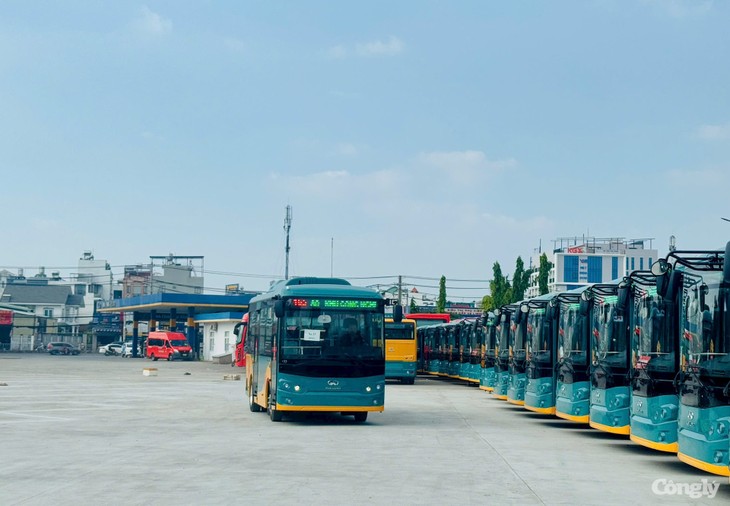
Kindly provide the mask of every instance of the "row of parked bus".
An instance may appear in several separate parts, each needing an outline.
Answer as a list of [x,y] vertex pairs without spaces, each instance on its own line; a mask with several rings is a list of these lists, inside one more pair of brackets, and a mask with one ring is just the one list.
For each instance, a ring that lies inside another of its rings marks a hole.
[[730,253],[730,241],[724,250],[674,251],[652,265],[650,271],[635,271],[623,279],[545,295],[500,307],[481,318],[418,328],[419,372],[461,379],[492,393],[494,397],[539,413],[556,416],[611,433],[626,435],[634,442],[659,451],[674,453],[685,463],[714,474],[728,476],[730,447],[730,266],[724,260]]

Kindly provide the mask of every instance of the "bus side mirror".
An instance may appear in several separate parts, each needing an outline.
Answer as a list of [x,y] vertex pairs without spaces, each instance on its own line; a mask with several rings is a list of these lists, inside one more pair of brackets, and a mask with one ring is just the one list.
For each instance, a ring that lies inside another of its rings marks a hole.
[[396,304],[393,309],[393,321],[397,323],[402,321],[403,317],[403,309],[402,305],[398,304]]
[[280,299],[275,301],[274,306],[274,313],[277,318],[282,318],[284,315],[284,301]]
[[242,325],[241,321],[234,326],[233,332],[238,338],[240,335],[240,330]]
[[668,262],[664,259],[659,259],[651,265],[651,271],[656,277],[656,283],[657,293],[664,298],[667,294],[669,279],[672,273],[672,270]]
[[580,301],[579,310],[580,315],[585,316],[587,316],[589,312],[590,306],[590,301],[582,298]]
[[617,311],[619,314],[623,315],[626,305],[628,297],[629,290],[629,286],[619,286],[618,290],[618,294]]
[[[657,293],[663,298],[673,301],[675,300],[682,283],[682,272],[677,270],[672,270],[668,276],[661,276],[668,279],[664,281],[664,286],[663,293],[659,290],[659,286],[657,286]],[[659,278],[657,278],[657,285],[659,282]]]

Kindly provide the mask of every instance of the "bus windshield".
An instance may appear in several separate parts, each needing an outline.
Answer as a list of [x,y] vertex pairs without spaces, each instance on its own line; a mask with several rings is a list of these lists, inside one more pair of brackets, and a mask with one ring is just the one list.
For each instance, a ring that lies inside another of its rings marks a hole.
[[414,340],[414,322],[403,322],[399,323],[391,322],[385,322],[385,339],[404,340]]
[[496,328],[497,334],[497,354],[504,357],[508,356],[509,352],[510,323],[509,319],[509,315],[501,315],[501,320],[499,324]]
[[497,341],[496,336],[497,335],[495,318],[493,317],[489,319],[489,320],[485,329],[485,352],[486,356],[493,357],[495,356],[495,349],[497,345]]
[[509,326],[510,332],[509,338],[510,342],[510,346],[514,355],[520,358],[524,358],[525,354],[525,350],[524,327],[521,323],[519,324],[515,323],[515,321],[511,321]]
[[624,367],[628,365],[626,332],[622,332],[623,328],[623,317],[618,315],[617,310],[618,296],[596,296],[591,313],[591,337],[596,354],[595,358],[598,362],[617,367]]
[[471,351],[476,350],[480,348],[481,343],[483,343],[482,331],[482,327],[475,322],[471,322],[468,327],[469,329],[469,340],[468,345]]
[[587,343],[582,330],[582,319],[579,313],[580,304],[576,303],[569,304],[561,304],[561,308],[559,321],[558,352],[558,358],[570,359],[574,363],[583,364],[587,364]]
[[546,310],[541,308],[536,309],[530,309],[527,318],[526,338],[528,349],[529,358],[534,361],[550,363],[551,359],[550,346],[549,344],[550,340],[547,332],[548,328],[545,321]]
[[728,331],[722,320],[727,310],[727,289],[719,288],[723,273],[719,271],[701,272],[693,272],[685,271],[683,278],[683,289],[681,321],[683,345],[683,359],[690,366],[697,366],[706,375],[726,377],[730,376],[730,362],[728,336]]
[[294,359],[301,360],[318,360],[322,358],[350,358],[354,356],[383,360],[384,352],[382,334],[383,330],[383,315],[366,311],[340,311],[325,313],[318,309],[305,309],[292,311],[286,315],[284,323],[285,328],[280,348],[280,357],[283,362]]
[[631,313],[632,320],[630,327],[633,333],[635,360],[645,362],[647,368],[659,371],[670,371],[674,370],[676,348],[671,329],[670,309],[667,302],[658,295],[655,286],[648,287],[635,284],[634,291],[633,307]]

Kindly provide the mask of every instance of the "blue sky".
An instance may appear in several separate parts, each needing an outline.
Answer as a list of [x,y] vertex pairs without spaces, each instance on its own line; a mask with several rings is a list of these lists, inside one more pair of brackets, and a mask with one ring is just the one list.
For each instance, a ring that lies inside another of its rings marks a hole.
[[[290,275],[344,275],[366,285],[399,273],[428,292],[435,282],[415,278],[488,280],[495,260],[510,274],[517,256],[526,258],[558,236],[651,237],[662,255],[673,233],[680,248],[719,247],[730,238],[730,203],[730,2],[651,0],[549,2],[353,2],[5,1],[0,6],[0,151],[4,238],[0,266],[74,266],[84,249],[110,262],[117,273],[123,265],[149,261],[149,255],[205,255],[206,270],[239,274],[206,276],[206,287],[219,288],[232,281],[254,290],[266,287],[271,276],[284,276],[284,207],[292,205]],[[480,297],[487,283],[452,282],[451,298]]]

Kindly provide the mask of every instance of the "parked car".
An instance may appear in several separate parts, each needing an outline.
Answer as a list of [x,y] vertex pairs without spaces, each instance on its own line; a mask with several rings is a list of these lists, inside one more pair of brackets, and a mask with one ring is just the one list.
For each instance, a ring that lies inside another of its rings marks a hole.
[[117,355],[122,353],[123,343],[116,342],[114,343],[110,343],[106,345],[100,346],[98,351],[102,354],[117,354]]
[[[127,357],[132,357],[133,353],[133,343],[130,339],[122,345],[121,352],[122,357],[129,358]],[[141,349],[140,345],[138,343],[137,350],[137,356],[140,357],[142,356]],[[140,339],[138,342],[142,340]]]
[[52,355],[80,355],[80,349],[76,347],[69,343],[61,342],[51,342],[46,347],[47,351]]

